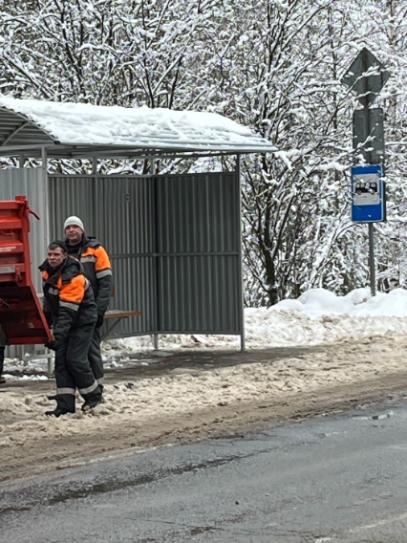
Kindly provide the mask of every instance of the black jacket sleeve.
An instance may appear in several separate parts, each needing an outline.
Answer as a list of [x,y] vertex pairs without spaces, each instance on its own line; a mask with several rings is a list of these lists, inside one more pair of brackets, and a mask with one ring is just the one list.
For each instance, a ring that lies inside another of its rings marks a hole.
[[52,326],[53,322],[52,316],[52,312],[51,312],[48,301],[46,298],[44,298],[43,303],[43,311],[47,322],[49,326]]
[[107,309],[109,304],[112,291],[112,275],[106,275],[98,280],[98,288],[96,302],[98,315],[104,315]]

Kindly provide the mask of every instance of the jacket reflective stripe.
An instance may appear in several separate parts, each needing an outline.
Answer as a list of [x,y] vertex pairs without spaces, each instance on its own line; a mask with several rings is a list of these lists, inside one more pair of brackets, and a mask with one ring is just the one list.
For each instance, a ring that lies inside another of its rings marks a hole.
[[57,395],[74,395],[75,397],[75,390],[74,388],[66,387],[56,388]]
[[88,288],[89,282],[86,278],[83,272],[79,261],[69,255],[63,267],[52,275],[48,277],[47,264],[46,260],[41,267],[44,268],[42,276],[45,281],[43,286],[44,298],[44,309],[48,322],[54,326],[54,335],[58,337],[58,342],[65,342],[68,338],[70,328],[85,325],[89,323],[93,323],[96,319],[97,313],[97,309],[91,289]]
[[74,303],[66,302],[60,300],[59,305],[60,303],[60,307],[65,307],[74,311],[78,311],[80,306],[79,305]]
[[110,259],[105,249],[99,243],[88,240],[88,244],[84,246],[80,255],[79,259],[83,266],[84,274],[91,282],[98,313],[100,315],[106,312],[110,300],[112,287],[112,276]]
[[112,270],[110,269],[105,269],[107,270],[103,270],[96,273],[96,277],[99,279],[106,276],[111,275],[112,275]]
[[86,388],[79,389],[79,391],[81,394],[82,395],[87,394],[94,391],[95,390],[99,387],[99,385],[97,381],[93,381],[95,382],[90,386]]

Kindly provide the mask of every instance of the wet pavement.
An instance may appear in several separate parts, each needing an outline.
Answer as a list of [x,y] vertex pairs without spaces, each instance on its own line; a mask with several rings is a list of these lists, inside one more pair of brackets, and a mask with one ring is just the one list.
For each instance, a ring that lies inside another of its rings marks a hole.
[[273,427],[261,432],[153,450],[121,453],[103,461],[75,466],[41,477],[4,484],[0,490],[0,543],[132,542],[151,543],[177,542],[330,543],[405,543],[407,539],[407,408],[404,402],[396,400],[335,416],[323,416]]

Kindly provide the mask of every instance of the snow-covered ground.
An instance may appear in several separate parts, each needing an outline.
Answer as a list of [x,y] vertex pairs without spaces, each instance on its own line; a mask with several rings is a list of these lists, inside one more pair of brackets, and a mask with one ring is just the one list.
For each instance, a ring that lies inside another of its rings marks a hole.
[[[246,348],[251,350],[285,346],[310,345],[329,343],[348,338],[407,333],[407,290],[397,288],[389,293],[379,293],[372,298],[368,288],[354,290],[345,296],[340,297],[325,289],[315,289],[307,291],[299,299],[285,299],[271,308],[245,309],[245,328]],[[168,335],[159,337],[159,350],[152,359],[151,355],[153,348],[150,336],[136,337],[108,341],[102,345],[106,368],[120,367],[136,363],[146,365],[154,362],[155,357],[164,357],[175,352],[193,349],[231,350],[240,348],[240,338],[235,336],[205,335]],[[42,357],[24,362],[16,359],[7,359],[5,365],[5,377],[10,380],[21,379],[47,379],[47,360]]]
[[[216,365],[222,358],[213,351],[239,349],[239,338],[212,336],[170,336],[161,338],[160,351],[153,353],[150,338],[129,338],[105,343],[104,352],[107,367],[127,366],[126,371],[108,373],[104,393],[105,402],[90,414],[84,414],[80,408],[83,400],[77,395],[77,413],[56,419],[44,416],[45,412],[56,405],[46,397],[54,392],[54,378],[45,383],[30,382],[21,386],[1,385],[0,390],[0,452],[2,460],[0,479],[12,479],[70,465],[75,459],[135,447],[149,447],[165,443],[171,444],[178,440],[195,440],[204,436],[225,435],[238,430],[243,426],[295,417],[304,412],[325,412],[338,404],[353,407],[355,399],[363,404],[363,399],[382,395],[406,383],[407,321],[407,290],[397,290],[371,298],[367,290],[357,290],[344,297],[337,297],[323,289],[306,292],[299,300],[286,300],[269,309],[248,309],[245,313],[246,334],[248,353],[241,357],[232,357],[236,363]],[[157,359],[193,349],[206,351],[202,357],[202,366],[187,363],[177,366],[159,365],[165,371],[149,372],[132,371],[136,366],[155,364]],[[22,361],[6,360],[6,375],[10,380],[46,378],[47,360],[30,361],[26,366]],[[290,346],[322,344],[325,348],[295,349]],[[269,353],[261,353],[254,350],[271,348]],[[280,353],[272,347],[289,347]],[[346,341],[350,336],[356,341]]]

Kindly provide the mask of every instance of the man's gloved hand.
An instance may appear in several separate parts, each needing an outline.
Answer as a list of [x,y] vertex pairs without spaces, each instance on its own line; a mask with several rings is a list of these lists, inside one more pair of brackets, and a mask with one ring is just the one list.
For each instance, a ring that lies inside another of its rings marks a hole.
[[98,328],[102,326],[104,318],[104,314],[99,314],[96,322],[96,328]]
[[44,344],[45,346],[46,347],[51,350],[56,350],[56,341],[54,340],[51,341]]

